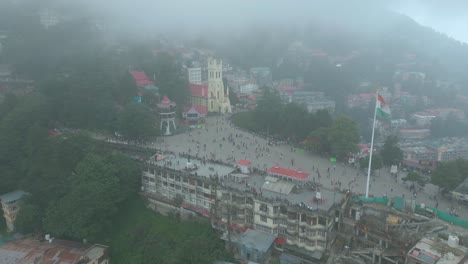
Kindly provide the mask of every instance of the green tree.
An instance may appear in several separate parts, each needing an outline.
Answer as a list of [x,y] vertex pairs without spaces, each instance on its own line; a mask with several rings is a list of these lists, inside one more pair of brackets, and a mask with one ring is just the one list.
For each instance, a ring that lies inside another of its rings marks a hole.
[[190,93],[188,86],[188,81],[186,77],[187,75],[179,61],[175,57],[165,53],[160,53],[156,56],[152,55],[148,49],[144,51],[147,55],[141,64],[143,69],[150,79],[154,76],[156,76],[156,83],[160,90],[160,95],[167,95],[172,100],[176,102],[178,106],[183,106],[189,101]]
[[357,126],[355,122],[350,118],[346,116],[338,116],[335,120],[329,131],[329,140],[331,148],[333,154],[340,158],[345,158],[349,153],[353,153],[357,151],[357,145],[359,141],[359,135]]
[[[373,154],[372,159],[371,170],[377,170],[382,168],[383,166],[383,160],[380,154]],[[365,156],[367,157],[360,159],[360,167],[363,168],[368,168],[369,162],[369,156]]]
[[329,140],[329,132],[330,128],[322,127],[315,130],[309,135],[306,146],[310,150],[319,153],[329,153],[331,150],[331,146]]
[[135,181],[138,177],[139,171],[131,166],[126,166],[120,163],[126,160],[121,157],[112,157],[101,156],[94,154],[89,154],[77,165],[76,172],[72,180],[70,192],[57,201],[52,201],[45,212],[44,224],[44,228],[55,236],[74,239],[95,239],[97,235],[110,227],[112,217],[117,212],[118,204],[129,197],[134,192],[129,189],[135,187]]
[[18,214],[15,223],[15,228],[20,232],[25,234],[34,232],[40,230],[42,225],[41,220],[43,216],[43,211],[36,205],[31,201],[22,201],[21,209]]
[[403,178],[402,179],[404,182],[409,181],[422,187],[426,186],[425,185],[425,181],[424,179],[419,173],[415,172],[410,172]]
[[149,108],[141,104],[135,103],[128,103],[124,108],[118,115],[118,124],[119,132],[123,134],[126,137],[133,140],[138,139],[146,139],[157,135],[159,131],[155,128],[157,121],[154,115],[151,113]]
[[399,164],[403,158],[403,153],[399,147],[398,144],[398,138],[394,136],[388,136],[384,144],[383,148],[380,154],[381,154],[383,161],[384,164],[388,166],[393,165]]
[[432,174],[431,180],[433,184],[437,185],[447,191],[451,191],[460,185],[468,176],[467,172],[468,170],[468,161],[460,159],[460,160],[449,161],[440,163],[437,168]]

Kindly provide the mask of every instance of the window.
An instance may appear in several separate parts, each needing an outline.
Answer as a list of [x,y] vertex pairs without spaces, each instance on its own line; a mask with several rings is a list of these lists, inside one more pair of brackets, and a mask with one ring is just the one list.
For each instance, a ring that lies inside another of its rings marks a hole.
[[320,215],[319,220],[319,224],[325,226],[326,224],[327,219],[325,217],[321,217]]
[[260,219],[262,222],[267,222],[267,217],[263,216],[261,216]]
[[325,248],[325,242],[321,241],[317,241],[317,246],[324,248]]
[[262,211],[268,213],[268,206],[265,204],[260,204],[260,208],[259,206],[260,211]]

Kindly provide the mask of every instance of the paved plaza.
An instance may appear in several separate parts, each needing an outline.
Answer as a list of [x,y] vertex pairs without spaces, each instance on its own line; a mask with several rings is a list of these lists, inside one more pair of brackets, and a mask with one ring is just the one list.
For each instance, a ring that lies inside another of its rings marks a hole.
[[[212,117],[207,120],[206,129],[194,129],[190,132],[182,134],[166,137],[156,147],[177,153],[186,153],[203,158],[220,160],[235,165],[239,159],[245,159],[252,162],[252,166],[264,170],[273,166],[277,163],[282,167],[294,169],[300,168],[304,171],[311,174],[310,178],[321,183],[326,188],[333,188],[340,184],[342,189],[350,189],[356,193],[365,193],[366,183],[366,171],[361,171],[348,164],[332,163],[327,158],[307,153],[295,152],[291,146],[286,144],[274,146],[268,145],[267,140],[234,127],[225,117]],[[409,183],[405,183],[400,179],[406,175],[401,171],[396,179],[391,176],[388,167],[375,172],[371,179],[370,194],[377,196],[404,196],[409,199],[413,196],[409,188]],[[438,187],[428,183],[422,192],[418,192],[415,198],[417,204],[424,203],[429,206],[438,206],[440,210],[448,211],[451,206],[457,208],[461,218],[468,219],[468,211],[466,206],[461,206],[437,194]]]

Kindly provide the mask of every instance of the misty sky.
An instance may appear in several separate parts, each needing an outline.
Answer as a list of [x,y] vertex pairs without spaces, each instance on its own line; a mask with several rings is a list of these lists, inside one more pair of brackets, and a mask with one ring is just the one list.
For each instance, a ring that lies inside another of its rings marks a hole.
[[138,27],[142,30],[146,31],[150,30],[168,32],[176,30],[184,32],[205,32],[218,29],[231,30],[240,29],[244,26],[269,21],[273,23],[294,23],[309,18],[312,10],[320,10],[322,4],[333,2],[337,9],[345,3],[358,3],[362,7],[381,4],[411,17],[421,24],[431,27],[456,39],[468,43],[468,0],[379,0],[363,0],[359,1],[353,0],[261,0],[132,0],[82,0],[82,4],[87,2],[88,8],[97,10],[101,14],[116,18],[116,26],[133,28]]
[[468,1],[464,0],[397,0],[389,5],[394,9],[411,17],[419,23],[433,28],[438,31],[442,32],[458,40],[468,43]]

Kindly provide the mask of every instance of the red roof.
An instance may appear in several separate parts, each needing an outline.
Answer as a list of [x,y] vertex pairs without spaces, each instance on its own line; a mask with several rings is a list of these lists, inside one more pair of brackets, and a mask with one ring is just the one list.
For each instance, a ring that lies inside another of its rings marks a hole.
[[197,84],[190,83],[190,89],[192,96],[199,97],[208,98],[208,87],[207,85]]
[[171,101],[167,96],[163,96],[163,99],[162,97],[161,103],[158,104],[158,107],[163,108],[168,108],[172,106],[176,106],[176,103]]
[[187,113],[193,109],[195,111],[200,115],[207,115],[208,111],[207,112],[207,107],[203,105],[190,104],[190,105],[184,108],[184,113]]
[[251,166],[251,162],[250,161],[241,159],[241,160],[238,161],[238,165],[241,166]]
[[307,179],[310,174],[303,172],[302,171],[300,168],[296,170],[292,170],[287,168],[278,167],[280,166],[277,164],[275,166],[268,169],[268,172],[276,175],[290,177],[303,180]]
[[8,264],[8,255],[16,257],[15,263],[42,263],[46,264],[59,263],[78,263],[79,259],[85,255],[88,248],[84,245],[76,242],[60,240],[54,240],[52,243],[44,242],[28,238],[29,239],[18,240],[5,244],[0,247],[6,254]]
[[48,133],[51,135],[55,136],[59,135],[59,133],[53,130],[48,130]]
[[155,84],[153,82],[148,79],[145,73],[146,72],[142,72],[132,71],[131,74],[133,77],[135,81],[137,86],[142,86]]

